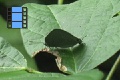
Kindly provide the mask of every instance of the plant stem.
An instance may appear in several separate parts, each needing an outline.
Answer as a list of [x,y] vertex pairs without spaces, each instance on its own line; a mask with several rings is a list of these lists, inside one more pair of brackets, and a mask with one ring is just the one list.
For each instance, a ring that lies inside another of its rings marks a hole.
[[58,4],[60,5],[64,3],[62,2],[65,0],[58,0]]
[[117,68],[117,67],[120,62],[120,55],[119,55],[113,66],[108,75],[106,79],[107,80],[111,80],[113,74]]

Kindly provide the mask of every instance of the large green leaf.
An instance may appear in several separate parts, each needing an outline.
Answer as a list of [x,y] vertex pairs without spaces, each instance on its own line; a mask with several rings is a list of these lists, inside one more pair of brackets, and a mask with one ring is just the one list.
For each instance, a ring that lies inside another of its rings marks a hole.
[[45,38],[48,33],[54,29],[58,28],[65,30],[69,32],[73,35],[79,38],[83,38],[83,43],[85,43],[85,46],[83,46],[73,47],[72,49],[64,50],[59,50],[60,55],[62,58],[62,64],[66,66],[68,72],[76,73],[77,72],[89,70],[94,68],[112,56],[116,52],[120,49],[120,16],[113,17],[116,13],[120,11],[120,7],[119,0],[81,0],[68,5],[49,5],[29,4],[25,4],[24,6],[28,7],[28,29],[22,29],[21,32],[23,39],[24,44],[27,51],[30,56],[33,56],[33,53],[42,49],[45,48]]
[[[103,73],[98,70],[91,70],[91,71],[80,73],[68,76],[66,76],[61,74],[51,73],[47,73],[33,74],[29,73],[25,71],[17,71],[4,73],[0,73],[0,80],[28,80],[26,79],[31,80],[102,80],[103,76]],[[95,73],[96,76],[94,76]]]
[[11,46],[7,41],[0,37],[0,73],[12,71],[25,69],[27,67],[27,63],[26,60],[20,52],[16,49]]

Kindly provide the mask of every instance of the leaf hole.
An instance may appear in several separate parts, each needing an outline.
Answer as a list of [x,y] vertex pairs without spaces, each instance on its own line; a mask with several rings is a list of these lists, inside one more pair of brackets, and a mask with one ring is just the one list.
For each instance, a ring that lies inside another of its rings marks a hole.
[[57,57],[49,52],[45,51],[39,51],[34,57],[35,61],[39,71],[42,72],[49,72],[62,73],[64,74],[62,71],[61,72],[57,66],[55,59],[57,59]]

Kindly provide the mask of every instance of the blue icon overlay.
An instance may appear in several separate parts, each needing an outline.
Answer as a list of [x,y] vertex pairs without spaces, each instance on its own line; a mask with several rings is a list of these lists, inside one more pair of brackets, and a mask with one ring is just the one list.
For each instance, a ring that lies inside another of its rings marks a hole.
[[7,27],[10,28],[27,28],[27,7],[11,7],[13,8],[8,8],[7,11],[7,15],[8,13],[7,18]]

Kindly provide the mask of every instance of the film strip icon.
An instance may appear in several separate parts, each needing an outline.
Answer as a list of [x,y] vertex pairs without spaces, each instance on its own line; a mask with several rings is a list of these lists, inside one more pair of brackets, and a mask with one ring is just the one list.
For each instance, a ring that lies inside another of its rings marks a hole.
[[27,7],[11,7],[13,8],[8,8],[7,11],[7,28],[19,28],[17,29],[22,28],[27,28]]

